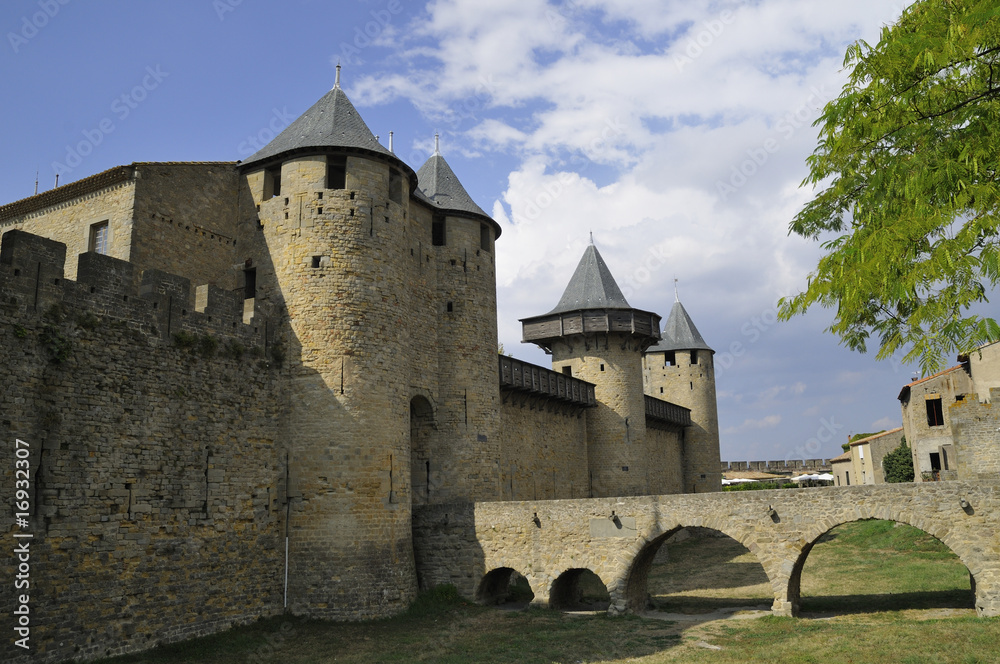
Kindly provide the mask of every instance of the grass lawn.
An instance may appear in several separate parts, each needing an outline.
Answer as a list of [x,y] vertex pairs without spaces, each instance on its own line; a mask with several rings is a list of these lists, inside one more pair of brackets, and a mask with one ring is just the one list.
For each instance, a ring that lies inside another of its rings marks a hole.
[[[647,617],[567,614],[543,609],[512,611],[475,605],[459,600],[449,588],[422,597],[407,614],[390,619],[360,623],[334,623],[279,617],[210,637],[101,662],[105,664],[176,664],[182,662],[217,664],[260,662],[286,663],[475,662],[540,664],[590,662],[659,664],[671,662],[727,664],[754,661],[789,663],[956,662],[965,664],[1000,661],[1000,619],[975,619],[966,570],[944,546],[916,529],[885,522],[864,522],[839,526],[816,544],[805,565],[802,581],[805,618],[718,619],[718,608],[771,606],[770,590],[755,557],[729,538],[699,538],[670,546],[668,563],[654,565],[648,588],[660,610]],[[676,620],[662,620],[663,610],[687,614]]]

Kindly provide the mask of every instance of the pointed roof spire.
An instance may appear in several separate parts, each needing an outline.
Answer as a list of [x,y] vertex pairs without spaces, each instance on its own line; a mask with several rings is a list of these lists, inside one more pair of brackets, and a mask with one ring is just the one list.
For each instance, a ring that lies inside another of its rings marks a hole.
[[715,352],[705,341],[697,329],[691,318],[678,299],[674,304],[663,328],[661,342],[649,348],[646,352],[659,352],[679,350],[688,350],[701,349]]
[[319,151],[330,148],[341,148],[358,149],[391,157],[409,171],[409,167],[402,163],[395,155],[380,144],[341,88],[340,88],[339,64],[335,86],[281,132],[269,143],[241,163],[243,167],[254,163],[271,159],[288,152],[315,149]]
[[522,319],[522,339],[527,342],[535,343],[550,352],[554,343],[561,339],[588,334],[625,334],[638,344],[637,351],[659,341],[660,316],[655,313],[631,308],[595,245],[589,244],[586,249],[558,304],[550,313]]
[[595,245],[590,244],[586,249],[558,304],[549,314],[585,309],[631,309],[610,271]]
[[[439,136],[435,134],[435,152],[420,168],[417,172],[418,183],[417,189],[431,204],[443,210],[469,213],[482,216],[493,221],[473,200],[439,151]],[[500,226],[496,226],[498,236]]]

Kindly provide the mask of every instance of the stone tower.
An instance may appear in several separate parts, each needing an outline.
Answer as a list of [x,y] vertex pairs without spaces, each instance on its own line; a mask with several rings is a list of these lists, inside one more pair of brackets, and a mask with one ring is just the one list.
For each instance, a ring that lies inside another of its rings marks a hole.
[[643,357],[643,380],[646,392],[651,395],[690,409],[692,425],[685,429],[683,450],[684,466],[684,492],[721,491],[721,482],[718,419],[713,359],[714,352],[703,339],[679,299],[674,304],[664,326],[661,341],[646,350]]
[[433,255],[436,274],[435,304],[436,339],[432,342],[436,356],[437,415],[427,436],[417,438],[428,445],[414,443],[411,456],[414,504],[460,501],[493,500],[499,499],[499,386],[496,373],[497,339],[494,240],[500,228],[470,197],[441,153],[435,138],[435,152],[418,170],[417,198],[429,206],[430,247],[423,247]]
[[647,484],[647,468],[650,452],[647,448],[645,398],[642,387],[642,351],[659,340],[660,319],[657,314],[632,308],[626,300],[596,247],[592,243],[586,250],[557,306],[547,314],[523,319],[523,341],[537,344],[551,354],[553,369],[595,384],[595,394],[598,405],[587,413],[588,457],[591,491],[594,497],[640,495]]
[[[339,66],[336,86],[268,144],[242,163],[241,222],[248,241],[242,269],[245,295],[283,324],[290,378],[282,427],[289,448],[288,513],[288,606],[292,612],[339,619],[358,619],[393,614],[406,608],[417,592],[411,534],[411,507],[416,483],[426,498],[431,476],[433,496],[484,501],[496,497],[496,476],[469,468],[496,468],[499,391],[496,375],[496,334],[493,244],[500,228],[473,203],[438,153],[417,173],[377,141],[339,85]],[[420,447],[421,477],[414,478],[413,447]]]

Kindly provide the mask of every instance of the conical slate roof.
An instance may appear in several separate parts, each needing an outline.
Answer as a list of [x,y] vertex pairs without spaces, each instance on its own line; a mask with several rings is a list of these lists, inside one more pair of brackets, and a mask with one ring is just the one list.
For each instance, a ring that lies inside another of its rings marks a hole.
[[417,188],[432,205],[443,210],[470,213],[490,218],[473,200],[462,185],[444,158],[439,152],[435,152],[420,168],[417,172],[418,183]]
[[631,309],[606,264],[595,246],[591,244],[586,249],[576,269],[558,304],[549,314],[585,309]]
[[353,148],[366,150],[399,159],[377,140],[338,84],[260,150],[243,161],[243,166],[272,158],[284,153],[304,148]]
[[646,352],[657,352],[700,349],[714,351],[703,339],[689,315],[681,303],[677,300],[673,306],[666,322],[663,328],[661,341],[655,345],[648,348]]

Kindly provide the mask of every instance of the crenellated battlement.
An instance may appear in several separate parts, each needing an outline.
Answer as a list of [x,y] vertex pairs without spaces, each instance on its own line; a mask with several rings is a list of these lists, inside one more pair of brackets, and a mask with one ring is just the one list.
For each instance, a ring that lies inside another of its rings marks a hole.
[[265,352],[273,347],[279,337],[276,327],[253,305],[253,300],[244,300],[242,291],[229,291],[210,284],[196,286],[193,293],[189,279],[157,270],[139,271],[132,263],[94,252],[79,254],[76,282],[63,277],[67,245],[19,230],[11,230],[3,234],[0,246],[0,291],[7,311],[25,316],[42,315],[55,307],[119,321],[136,330],[165,341],[195,337],[212,337],[223,343],[232,341],[247,349],[257,348]]

